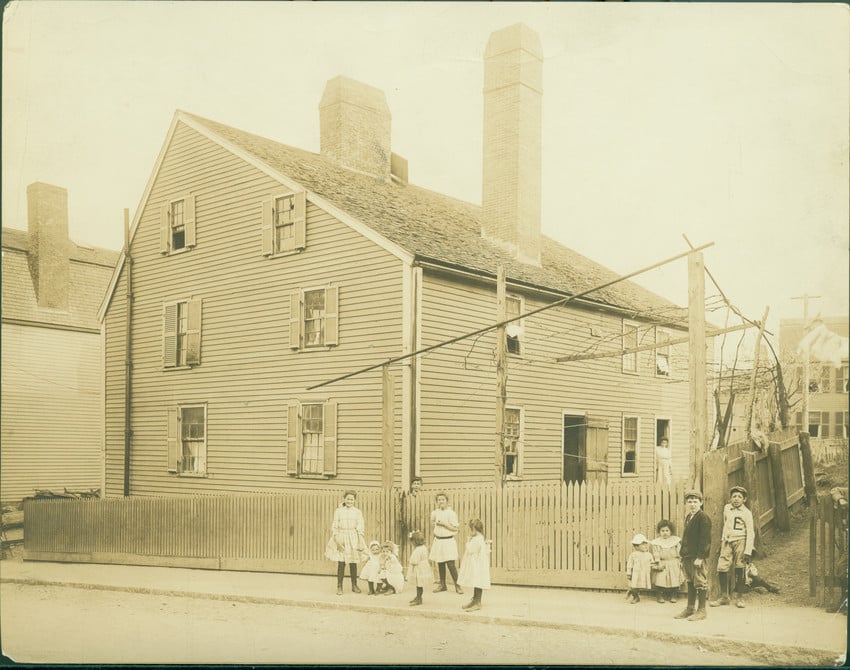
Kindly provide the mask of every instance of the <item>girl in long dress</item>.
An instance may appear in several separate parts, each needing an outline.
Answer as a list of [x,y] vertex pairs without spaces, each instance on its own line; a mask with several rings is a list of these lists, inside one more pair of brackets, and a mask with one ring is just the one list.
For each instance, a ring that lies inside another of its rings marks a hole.
[[672,523],[664,518],[656,526],[657,535],[651,543],[651,547],[654,559],[658,562],[658,571],[653,571],[652,578],[657,591],[657,599],[660,604],[666,600],[672,603],[677,601],[678,592],[684,580],[680,556],[681,539],[675,535],[675,529]]
[[461,607],[466,610],[471,611],[480,610],[483,589],[489,589],[491,585],[490,578],[490,548],[484,537],[484,529],[482,521],[478,519],[471,519],[468,524],[471,536],[467,543],[461,566],[458,580],[461,585],[473,588],[473,596],[471,601]]
[[364,535],[365,531],[364,519],[360,510],[355,506],[356,498],[356,493],[352,491],[345,491],[342,505],[335,510],[332,525],[332,534],[325,549],[325,556],[329,559],[337,562],[337,595],[342,595],[342,589],[346,562],[349,566],[352,588],[352,592],[358,593],[362,592],[357,583],[357,564],[367,557]]

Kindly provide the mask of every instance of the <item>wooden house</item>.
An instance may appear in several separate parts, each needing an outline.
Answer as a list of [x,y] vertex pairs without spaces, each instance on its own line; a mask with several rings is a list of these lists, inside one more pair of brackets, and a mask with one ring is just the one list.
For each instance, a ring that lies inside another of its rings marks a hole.
[[[675,476],[688,476],[687,346],[665,344],[683,335],[684,310],[631,282],[616,283],[582,298],[511,323],[501,343],[494,329],[414,356],[409,355],[498,322],[496,273],[501,265],[506,273],[505,315],[519,316],[617,278],[613,272],[541,234],[541,50],[536,34],[519,24],[492,34],[485,57],[483,205],[470,204],[408,183],[406,162],[390,150],[390,113],[382,91],[341,76],[328,82],[320,104],[321,152],[311,153],[182,111],[176,112],[132,223],[129,257],[121,257],[101,312],[106,336],[106,494],[147,496],[406,486],[415,474],[431,485],[599,479],[655,479],[654,447],[663,435],[671,440]],[[503,454],[496,448],[496,347],[508,349]],[[557,363],[563,356],[613,350],[613,357]],[[400,362],[325,384],[339,377],[406,355]],[[632,351],[658,341],[658,349]]]
[[28,231],[2,228],[2,436],[0,443],[2,463],[0,490],[3,503],[15,503],[39,489],[102,489],[104,469],[103,376],[102,338],[98,310],[111,279],[118,256],[116,252],[77,245],[68,239],[67,192],[63,188],[37,182],[28,186]]

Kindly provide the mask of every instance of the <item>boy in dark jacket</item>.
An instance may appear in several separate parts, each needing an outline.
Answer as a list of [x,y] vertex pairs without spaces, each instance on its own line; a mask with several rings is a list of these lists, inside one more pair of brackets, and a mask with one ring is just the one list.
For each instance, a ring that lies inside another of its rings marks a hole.
[[693,621],[706,619],[706,600],[708,587],[705,564],[710,551],[711,533],[711,520],[702,509],[703,497],[700,491],[690,490],[685,495],[686,514],[680,554],[687,583],[687,607],[674,618]]

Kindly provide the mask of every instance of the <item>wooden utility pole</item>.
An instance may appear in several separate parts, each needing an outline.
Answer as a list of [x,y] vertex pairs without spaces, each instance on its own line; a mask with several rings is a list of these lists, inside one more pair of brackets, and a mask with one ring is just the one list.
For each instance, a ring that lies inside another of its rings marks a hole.
[[[802,421],[802,428],[806,433],[809,429],[809,417],[808,408],[810,375],[809,364],[809,352],[808,348],[804,351],[803,372]],[[792,300],[803,300],[803,331],[805,336],[805,329],[809,326],[808,317],[808,307],[810,299],[817,299],[822,296],[815,296],[805,293],[801,296],[792,297]]]
[[707,438],[706,340],[705,333],[705,275],[703,256],[701,252],[693,251],[688,254],[689,372],[690,454],[690,482],[693,487],[702,490],[703,472],[703,459]]
[[504,434],[505,412],[507,397],[507,362],[506,339],[506,326],[504,322],[507,318],[506,285],[506,275],[504,266],[499,265],[497,272],[497,284],[496,288],[497,306],[497,321],[501,324],[496,330],[496,403],[495,432],[496,436],[495,455],[495,480],[498,485],[503,481],[504,457]]
[[755,392],[761,343],[765,328],[767,318],[769,311],[769,306],[767,306],[760,324],[755,346],[752,371],[747,408],[746,426],[748,442],[752,443],[752,432],[753,410],[755,399]]
[[385,490],[389,490],[393,486],[394,472],[394,423],[395,405],[394,382],[389,365],[385,365],[382,369],[382,484]]

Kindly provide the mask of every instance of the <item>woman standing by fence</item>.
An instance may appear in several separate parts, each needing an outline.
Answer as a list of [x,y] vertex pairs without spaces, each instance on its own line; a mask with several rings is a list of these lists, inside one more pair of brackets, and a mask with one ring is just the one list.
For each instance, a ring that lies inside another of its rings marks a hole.
[[365,531],[365,525],[361,511],[355,506],[356,494],[352,491],[345,491],[342,504],[334,512],[332,527],[332,535],[326,547],[325,556],[329,559],[337,562],[337,595],[342,595],[342,589],[346,562],[349,566],[352,588],[352,592],[358,593],[362,592],[357,584],[357,564],[366,556]]

